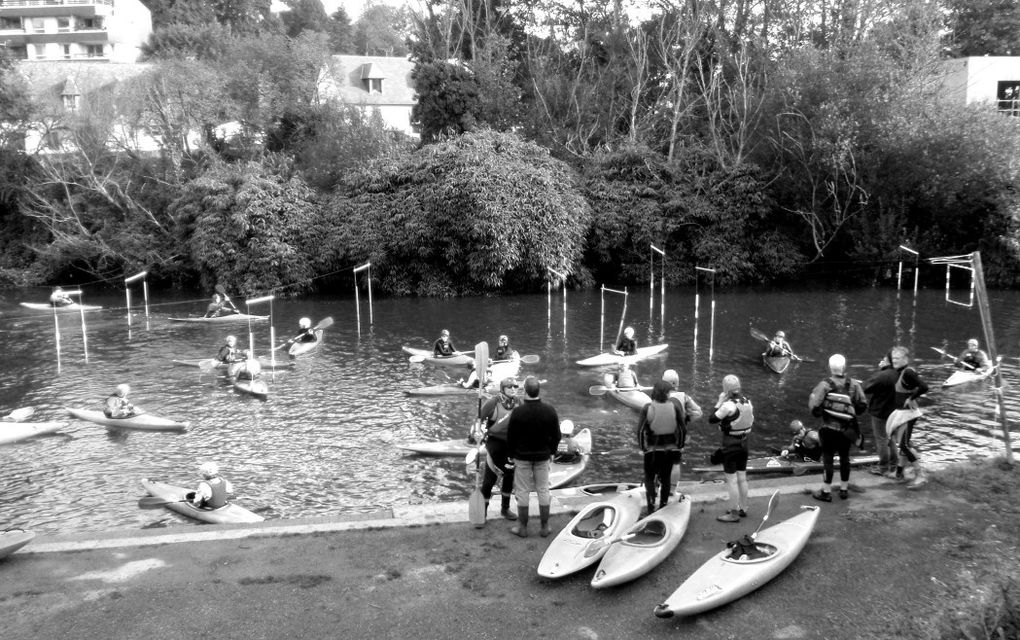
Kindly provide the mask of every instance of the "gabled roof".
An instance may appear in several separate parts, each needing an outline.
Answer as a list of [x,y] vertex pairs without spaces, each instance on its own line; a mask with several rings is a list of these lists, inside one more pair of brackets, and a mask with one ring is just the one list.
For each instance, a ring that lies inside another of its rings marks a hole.
[[[414,63],[403,57],[338,55],[333,55],[330,69],[324,71],[320,84],[323,95],[335,97],[348,104],[356,104],[412,106],[416,102],[411,75]],[[382,93],[369,93],[366,87],[366,80],[377,79],[382,81]]]

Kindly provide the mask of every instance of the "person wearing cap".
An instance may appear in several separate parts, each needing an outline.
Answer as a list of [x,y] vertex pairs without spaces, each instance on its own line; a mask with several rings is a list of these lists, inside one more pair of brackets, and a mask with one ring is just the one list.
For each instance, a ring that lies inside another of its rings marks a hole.
[[237,361],[241,358],[241,354],[237,347],[237,338],[232,335],[228,335],[225,340],[225,344],[220,348],[215,359],[220,363],[231,364]]
[[128,418],[141,413],[130,402],[127,397],[130,391],[129,384],[118,384],[114,393],[106,399],[104,407],[104,414],[107,418],[118,419]]
[[634,337],[635,333],[633,328],[628,326],[624,330],[623,334],[620,339],[614,350],[615,354],[623,356],[634,355],[637,353],[637,346]]
[[977,372],[982,373],[987,370],[991,363],[988,354],[980,349],[979,342],[976,338],[972,338],[967,341],[967,349],[959,355],[956,361],[958,367]]
[[583,454],[582,448],[576,443],[573,437],[575,426],[572,420],[566,419],[560,423],[560,428],[561,438],[555,454],[553,458],[553,462],[561,464],[570,464],[576,462]]
[[51,305],[58,307],[67,306],[73,304],[74,302],[62,288],[58,286],[52,292],[49,298]]
[[228,497],[233,494],[233,488],[230,482],[219,475],[219,467],[215,462],[209,461],[200,465],[198,469],[203,478],[194,492],[189,492],[186,496],[196,508],[217,509],[226,506]]
[[537,378],[530,376],[524,382],[525,398],[511,413],[507,425],[507,442],[511,463],[515,464],[515,492],[518,508],[518,521],[510,532],[520,537],[528,537],[529,501],[531,492],[537,493],[541,526],[539,532],[542,537],[550,535],[549,520],[551,500],[549,476],[552,456],[556,453],[561,437],[560,422],[555,408],[539,399],[540,384]]
[[770,357],[790,356],[794,353],[792,347],[786,340],[784,331],[779,330],[767,345],[764,355]]
[[500,484],[501,498],[501,515],[508,520],[517,520],[517,515],[510,511],[510,500],[514,485],[514,466],[509,460],[507,440],[508,418],[517,405],[517,381],[513,378],[506,378],[500,381],[499,393],[486,401],[481,410],[479,418],[484,426],[484,440],[486,451],[486,466],[481,489],[487,511],[494,487],[501,476],[502,480]]
[[261,365],[250,350],[246,349],[241,352],[241,358],[229,366],[228,371],[228,376],[234,377],[238,380],[256,380],[261,374]]
[[[703,412],[701,408],[689,394],[679,390],[680,381],[678,373],[672,369],[666,369],[662,375],[662,380],[668,383],[671,387],[670,396],[671,400],[679,404],[683,410],[686,420],[685,427],[695,420],[702,418]],[[674,466],[673,475],[679,478],[681,470],[679,459]]]
[[497,346],[492,355],[492,361],[499,361],[512,360],[516,355],[516,353],[510,345],[508,336],[504,334],[499,336]]
[[433,352],[434,356],[448,356],[455,355],[457,351],[450,338],[450,333],[446,328],[441,331],[440,337],[434,342]]
[[740,379],[736,376],[731,374],[724,377],[722,383],[722,391],[708,421],[719,425],[722,437],[720,453],[728,495],[734,507],[716,518],[721,522],[734,523],[747,516],[748,496],[748,484],[746,471],[749,454],[749,437],[754,421],[752,402],[742,394]]
[[299,321],[299,334],[287,341],[286,346],[292,345],[295,343],[317,342],[318,337],[312,327],[311,319],[307,317],[302,317]]
[[834,458],[837,454],[840,459],[840,499],[848,498],[850,472],[850,448],[861,440],[861,431],[857,417],[867,411],[867,400],[860,382],[846,376],[846,358],[840,354],[833,354],[828,361],[830,376],[819,382],[809,395],[808,406],[813,415],[822,419],[819,435],[823,466],[823,486],[811,494],[814,498],[821,501],[830,502],[834,469]]
[[790,422],[789,428],[793,436],[789,445],[780,452],[781,457],[788,458],[792,456],[798,460],[806,460],[817,461],[821,459],[821,444],[818,430],[808,428],[799,420],[794,420]]
[[667,505],[672,483],[673,468],[681,462],[682,450],[685,445],[687,432],[686,425],[688,421],[681,404],[670,397],[673,386],[664,380],[659,380],[654,385],[651,394],[651,402],[643,407],[637,423],[636,434],[638,447],[642,451],[645,489],[648,515],[655,511],[656,485],[658,483],[659,503],[660,510]]

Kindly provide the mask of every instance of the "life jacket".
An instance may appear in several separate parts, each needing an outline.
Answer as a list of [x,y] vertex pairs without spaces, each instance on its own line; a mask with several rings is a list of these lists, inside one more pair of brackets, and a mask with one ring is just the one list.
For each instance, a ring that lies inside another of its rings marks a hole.
[[203,506],[214,509],[221,508],[227,504],[226,482],[220,476],[205,480],[211,490],[211,497],[203,502]]
[[509,360],[513,358],[513,349],[508,345],[504,346],[502,345],[498,345],[493,355],[493,360]]
[[438,339],[434,345],[434,356],[448,356],[453,355],[454,350],[452,342],[445,342],[441,339]]
[[988,360],[986,355],[979,349],[975,350],[970,350],[966,351],[960,360],[964,363],[972,366],[977,369],[984,365]]
[[687,436],[686,421],[683,408],[672,400],[664,403],[654,401],[648,405],[645,424],[643,428],[643,438],[646,448],[669,449],[683,449]]
[[513,405],[508,409],[501,400],[497,399],[495,407],[492,414],[488,419],[487,432],[488,436],[505,442],[507,440],[508,422],[509,417],[515,405]]
[[851,422],[856,420],[856,410],[853,395],[852,381],[847,377],[841,388],[834,378],[828,378],[826,382],[829,389],[822,401],[821,408],[824,415],[841,422]]
[[754,421],[752,404],[745,396],[728,399],[736,405],[736,413],[730,415],[720,421],[720,427],[724,434],[738,437],[746,435],[750,431]]
[[227,363],[233,362],[237,359],[238,353],[238,349],[235,347],[231,347],[227,345],[223,345],[219,351],[217,358],[220,362]]
[[622,336],[616,349],[627,355],[633,355],[637,353],[636,341]]

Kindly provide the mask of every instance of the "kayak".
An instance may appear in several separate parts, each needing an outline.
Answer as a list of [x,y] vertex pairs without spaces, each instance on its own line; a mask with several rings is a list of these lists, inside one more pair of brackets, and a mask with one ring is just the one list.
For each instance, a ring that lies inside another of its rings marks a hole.
[[640,499],[637,490],[617,495],[607,500],[591,503],[583,507],[565,527],[560,531],[546,550],[537,568],[538,575],[548,578],[560,578],[581,570],[598,562],[608,549],[607,541],[618,535],[637,521],[640,513]]
[[315,332],[316,340],[307,342],[295,342],[288,350],[288,354],[292,357],[294,357],[306,354],[317,348],[321,344],[323,336],[323,330],[319,330]]
[[184,431],[189,427],[189,423],[177,421],[145,413],[125,418],[107,418],[103,412],[84,409],[67,408],[68,412],[76,418],[110,427],[126,429],[158,431]]
[[[809,472],[815,472],[823,470],[823,462],[809,459],[787,459],[775,457],[750,458],[747,463],[747,474],[786,473],[798,474]],[[864,466],[876,464],[880,461],[878,455],[866,455],[862,456],[851,456],[850,463],[852,467]],[[713,465],[711,466],[694,467],[692,471],[701,473],[710,472],[723,472],[723,465]],[[839,462],[837,457],[836,465],[837,471]]]
[[668,344],[660,344],[644,347],[639,347],[634,355],[625,356],[621,356],[614,353],[604,353],[591,357],[577,361],[578,366],[593,367],[625,364],[632,364],[641,360],[657,355],[668,348]]
[[[458,395],[478,395],[478,388],[466,388],[457,383],[444,383],[440,384],[417,388],[405,391],[408,396],[435,396]],[[486,387],[486,392],[494,392],[496,389],[491,385]]]
[[782,373],[789,367],[791,360],[790,356],[786,355],[782,356],[769,356],[762,353],[762,359],[765,366],[772,371],[778,374]]
[[403,346],[402,350],[412,356],[419,356],[424,359],[425,363],[442,366],[464,366],[473,364],[474,360],[470,354],[461,353],[448,356],[435,356],[431,350],[421,349],[411,347]]
[[606,387],[606,395],[611,396],[623,404],[633,409],[640,410],[646,405],[652,402],[650,396],[645,392],[635,389],[621,389],[614,387]]
[[756,558],[731,558],[731,548],[726,548],[710,559],[681,584],[664,602],[655,607],[654,614],[661,618],[691,615],[704,612],[733,601],[751,592],[774,578],[792,563],[803,549],[811,534],[820,512],[818,506],[802,506],[803,512],[772,527],[762,530],[755,539],[756,549],[768,555]]
[[241,393],[253,396],[261,400],[267,400],[269,391],[267,384],[259,379],[254,380],[234,380],[233,385],[235,390]]
[[36,436],[55,432],[66,426],[66,422],[55,421],[30,423],[26,422],[12,422],[0,421],[0,444],[8,444]]
[[449,457],[465,457],[469,451],[477,447],[477,445],[469,445],[465,438],[451,440],[414,442],[394,445],[399,449],[421,455]]
[[214,524],[244,523],[261,522],[265,518],[231,502],[217,509],[198,508],[184,497],[192,489],[144,479],[141,482],[143,487],[150,495],[163,499],[173,501],[165,505],[167,509],[188,517]]
[[632,580],[652,570],[668,557],[679,544],[686,531],[691,516],[691,500],[687,498],[681,501],[671,503],[639,521],[624,532],[619,541],[612,544],[603,557],[591,581],[592,588],[601,588],[618,585]]
[[33,532],[20,529],[7,529],[0,532],[0,559],[4,559],[29,543],[36,536]]
[[84,305],[76,303],[55,307],[49,303],[40,303],[20,302],[21,306],[29,309],[36,310],[53,312],[54,310],[59,311],[89,311],[102,309],[102,306],[92,305]]
[[216,324],[225,324],[237,322],[259,321],[268,320],[269,315],[255,315],[240,313],[217,316],[207,318],[203,316],[187,317],[169,317],[170,322],[193,323]]
[[945,388],[952,387],[972,382],[982,381],[991,376],[994,371],[994,367],[990,367],[986,370],[981,372],[970,370],[959,370],[953,373],[947,380],[943,382],[942,387]]
[[[277,359],[274,366],[272,360],[259,356],[258,361],[263,369],[268,370],[294,368],[296,364],[290,360]],[[202,368],[202,363],[215,360],[211,358],[204,358],[202,359],[175,359],[171,362],[176,365],[189,367]],[[217,362],[210,368],[217,370],[223,370],[227,369],[229,365],[227,363]]]

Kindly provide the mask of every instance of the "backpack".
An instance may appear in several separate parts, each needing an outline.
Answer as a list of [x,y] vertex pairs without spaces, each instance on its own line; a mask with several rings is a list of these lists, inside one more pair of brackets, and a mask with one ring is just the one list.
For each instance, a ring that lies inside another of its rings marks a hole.
[[856,421],[856,416],[864,411],[867,407],[866,403],[855,399],[858,395],[854,393],[853,382],[848,376],[841,389],[831,377],[826,380],[829,390],[824,397],[820,406],[820,413],[842,422],[851,422]]

